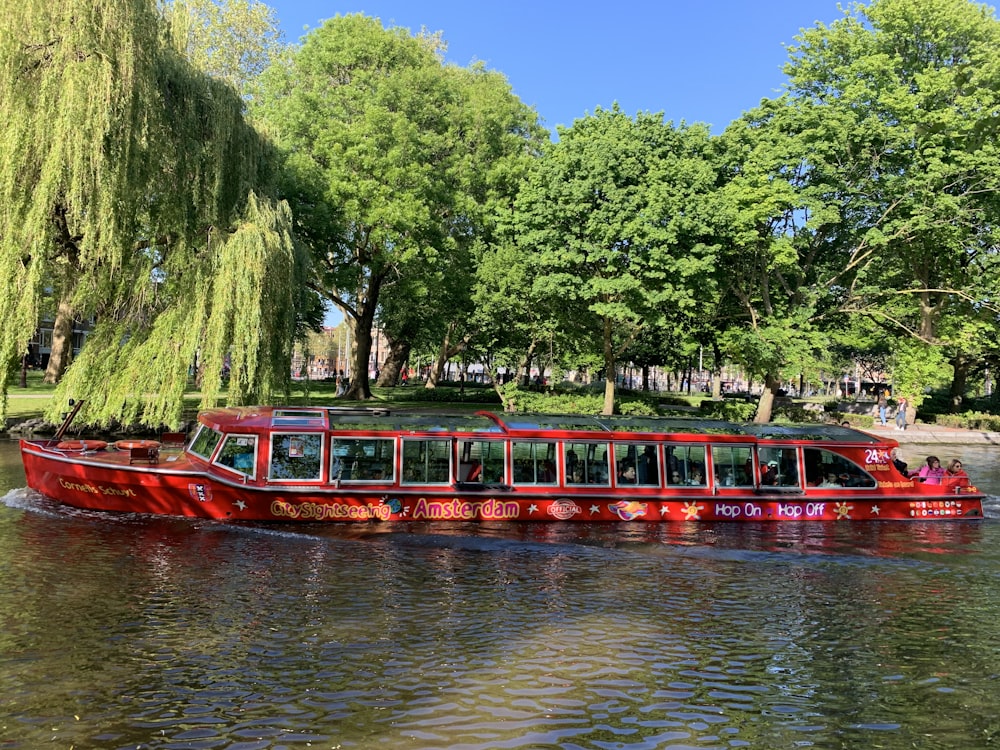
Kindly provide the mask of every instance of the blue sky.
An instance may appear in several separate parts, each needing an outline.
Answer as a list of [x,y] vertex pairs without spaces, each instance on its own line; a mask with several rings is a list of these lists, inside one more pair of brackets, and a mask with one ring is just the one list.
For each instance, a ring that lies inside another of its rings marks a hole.
[[297,41],[306,31],[339,14],[360,13],[381,19],[383,25],[442,32],[448,46],[447,60],[463,66],[477,60],[505,74],[519,98],[536,109],[550,132],[600,107],[609,108],[615,101],[631,116],[640,111],[662,112],[667,120],[708,123],[716,134],[763,98],[775,95],[785,81],[781,68],[800,29],[840,18],[836,0],[622,0],[609,2],[549,0],[332,0],[321,3],[308,0],[263,0],[276,11],[287,41]]

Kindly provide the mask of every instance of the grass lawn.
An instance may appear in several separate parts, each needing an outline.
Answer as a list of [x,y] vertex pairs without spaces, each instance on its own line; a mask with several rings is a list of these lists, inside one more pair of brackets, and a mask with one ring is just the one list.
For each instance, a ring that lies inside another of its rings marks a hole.
[[[468,387],[464,389],[445,386],[429,391],[419,384],[393,388],[372,388],[374,400],[365,402],[336,399],[336,383],[323,381],[293,381],[287,405],[298,406],[385,406],[399,409],[442,408],[458,411],[497,410],[501,406],[495,401],[493,389]],[[15,378],[8,392],[8,418],[20,420],[42,417],[54,393],[55,386],[42,383],[43,371],[29,371],[26,389],[19,386],[19,377]],[[184,418],[191,420],[195,418],[202,394],[192,386],[185,395]]]

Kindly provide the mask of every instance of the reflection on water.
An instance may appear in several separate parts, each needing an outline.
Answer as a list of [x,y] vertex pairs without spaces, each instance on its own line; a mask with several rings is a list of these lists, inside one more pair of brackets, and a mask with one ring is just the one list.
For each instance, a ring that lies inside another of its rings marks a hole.
[[7,488],[0,510],[0,734],[5,748],[469,748],[964,748],[987,747],[1000,729],[995,710],[1000,620],[1000,522],[749,525],[631,524],[627,525],[493,524],[247,527],[186,520],[105,515],[66,510],[26,490]]

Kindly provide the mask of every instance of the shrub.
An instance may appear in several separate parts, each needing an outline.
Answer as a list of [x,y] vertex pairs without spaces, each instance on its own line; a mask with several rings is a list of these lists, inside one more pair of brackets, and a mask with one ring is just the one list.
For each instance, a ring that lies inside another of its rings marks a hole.
[[836,423],[840,424],[845,421],[849,423],[851,427],[864,430],[869,430],[873,428],[875,423],[875,417],[869,414],[863,414],[847,413],[834,411],[826,415],[829,417],[835,419]]
[[722,419],[735,422],[746,422],[752,420],[756,412],[756,404],[739,400],[726,399],[721,401],[705,400],[701,402],[699,409],[700,416],[713,419]]
[[[818,411],[805,409],[802,404],[784,404],[776,407],[773,412],[772,417],[772,422],[807,423],[816,423],[824,421],[823,417]],[[872,419],[868,417],[869,425]]]
[[961,414],[945,414],[937,415],[936,423],[943,426],[993,432],[1000,432],[1000,415],[977,412],[966,412]]

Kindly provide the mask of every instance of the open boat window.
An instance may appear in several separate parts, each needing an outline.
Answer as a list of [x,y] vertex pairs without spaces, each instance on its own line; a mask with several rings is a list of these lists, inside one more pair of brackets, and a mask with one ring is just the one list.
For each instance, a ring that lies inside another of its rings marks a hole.
[[748,445],[714,445],[712,449],[712,462],[716,487],[752,487],[756,485],[754,473],[752,454],[752,447]]
[[610,486],[608,443],[572,442],[566,442],[564,446],[565,480],[567,484],[576,485],[593,485]]
[[707,486],[705,462],[705,447],[701,445],[671,445],[666,448],[666,480],[665,484],[673,486],[678,485],[696,487],[703,487]]
[[874,488],[878,486],[875,478],[858,465],[843,456],[824,449],[805,447],[803,451],[806,479],[807,485],[823,488],[835,489],[844,488]]
[[300,433],[296,434],[271,434],[271,453],[268,479],[278,481],[315,481],[321,478],[323,434],[319,433]]
[[202,425],[197,435],[188,448],[188,451],[206,460],[210,460],[211,457],[223,436],[222,433]]
[[758,461],[760,469],[760,486],[799,487],[800,483],[797,448],[789,446],[784,447],[758,446]]
[[556,442],[529,442],[514,441],[512,447],[513,484],[518,485],[554,485],[557,479],[556,466]]
[[404,439],[402,445],[402,484],[449,484],[451,480],[451,440],[431,439]]
[[253,479],[256,473],[257,435],[237,435],[233,434],[227,437],[220,451],[215,463],[230,469]]
[[660,457],[658,444],[652,443],[616,443],[614,448],[616,485],[620,487],[645,486],[658,486],[660,474]]
[[334,438],[331,447],[331,466],[330,475],[331,481],[354,482],[390,482],[394,480],[394,440],[372,438],[356,439]]
[[480,482],[484,484],[500,484],[505,483],[505,452],[506,442],[493,440],[464,440],[459,442],[459,466],[458,477],[460,481],[473,482]]

